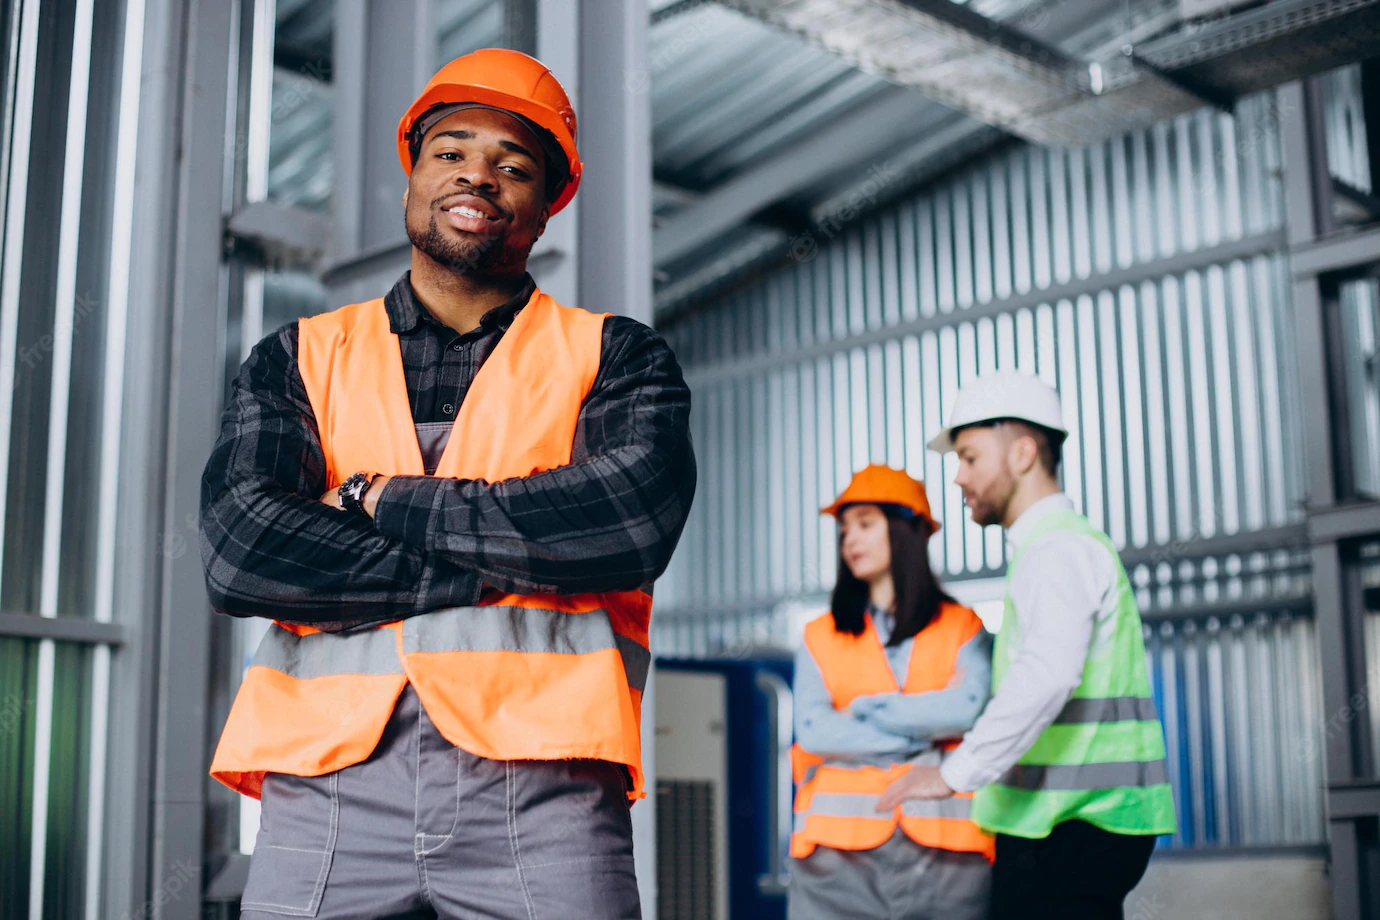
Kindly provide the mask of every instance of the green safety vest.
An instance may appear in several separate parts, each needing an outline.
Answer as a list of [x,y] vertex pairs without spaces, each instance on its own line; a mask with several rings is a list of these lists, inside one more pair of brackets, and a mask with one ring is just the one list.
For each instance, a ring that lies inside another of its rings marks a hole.
[[1117,604],[1112,622],[1099,623],[1079,687],[1057,717],[1011,770],[975,794],[971,817],[985,832],[1043,839],[1060,823],[1079,819],[1109,832],[1132,835],[1165,835],[1176,831],[1174,800],[1169,783],[1163,730],[1149,688],[1141,621],[1131,586],[1112,541],[1080,514],[1063,510],[1043,517],[1008,566],[1004,618],[993,649],[993,692],[999,688],[1009,667],[1013,646],[1019,644],[1020,622],[1009,589],[1025,549],[1042,536],[1059,530],[1092,537],[1114,557],[1117,576]]

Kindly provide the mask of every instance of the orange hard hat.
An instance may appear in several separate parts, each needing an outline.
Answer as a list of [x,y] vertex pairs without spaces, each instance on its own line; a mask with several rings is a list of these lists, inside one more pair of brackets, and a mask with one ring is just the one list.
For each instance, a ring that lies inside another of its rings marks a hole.
[[536,59],[512,49],[486,48],[457,58],[440,68],[400,120],[397,139],[399,156],[405,173],[410,175],[413,167],[413,128],[424,114],[439,105],[471,103],[502,110],[521,117],[550,133],[564,155],[568,179],[550,205],[550,214],[558,212],[574,197],[583,173],[576,142],[577,126],[575,112],[563,87],[547,67]]
[[914,515],[922,517],[929,521],[935,531],[941,526],[933,517],[924,484],[913,478],[904,471],[873,463],[856,473],[850,483],[832,504],[821,509],[821,513],[838,517],[845,506],[856,504],[871,504],[895,506],[906,509]]

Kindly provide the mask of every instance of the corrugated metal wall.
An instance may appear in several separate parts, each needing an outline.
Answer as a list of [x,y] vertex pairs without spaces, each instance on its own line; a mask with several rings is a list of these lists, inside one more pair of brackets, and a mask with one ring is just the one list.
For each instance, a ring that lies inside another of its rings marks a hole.
[[1364,279],[1341,284],[1339,296],[1343,372],[1346,378],[1348,431],[1352,454],[1353,488],[1357,494],[1380,497],[1380,280]]
[[1367,698],[1357,702],[1357,708],[1369,711],[1374,758],[1380,763],[1380,540],[1369,541],[1358,548],[1358,566],[1364,607],[1363,614],[1363,627],[1366,649],[1367,687],[1369,691]]
[[[1275,100],[1268,94],[1244,101],[1235,116],[1204,110],[1115,141],[1073,152],[1018,146],[997,153],[938,186],[833,235],[824,230],[792,241],[794,263],[670,323],[667,333],[695,389],[694,429],[702,478],[692,518],[672,569],[659,585],[655,645],[662,654],[705,655],[790,642],[799,607],[818,607],[834,580],[835,524],[816,513],[868,461],[902,466],[926,481],[943,529],[933,543],[934,562],[950,581],[997,577],[1006,563],[1001,533],[965,518],[952,463],[923,447],[959,386],[985,370],[1014,366],[1033,371],[1061,390],[1072,431],[1065,456],[1065,486],[1086,514],[1125,550],[1147,614],[1148,655],[1162,705],[1184,825],[1176,845],[1252,845],[1322,841],[1319,677],[1308,598],[1307,554],[1295,549],[1303,490]],[[1209,554],[1219,537],[1260,534],[1262,550]]]
[[1151,585],[1137,566],[1142,609],[1147,611],[1146,646],[1152,686],[1164,724],[1171,777],[1177,798],[1180,827],[1170,846],[1246,846],[1310,844],[1326,839],[1322,799],[1323,771],[1322,706],[1314,625],[1311,618],[1307,550],[1297,549],[1181,561],[1175,576]]
[[[1365,279],[1344,283],[1340,291],[1341,338],[1348,397],[1348,419],[1355,492],[1380,497],[1380,281]],[[1326,143],[1329,172],[1336,179],[1366,194],[1374,191],[1366,136],[1359,64],[1330,73],[1324,78]]]
[[1167,621],[1153,625],[1148,645],[1152,679],[1165,727],[1172,781],[1177,795],[1180,829],[1171,846],[1254,846],[1316,843],[1325,838],[1322,796],[1323,763],[1317,716],[1321,706],[1316,670],[1316,643],[1312,619],[1301,613],[1263,613]]
[[1246,102],[1238,119],[1206,111],[1088,150],[1013,149],[812,249],[796,247],[810,257],[673,325],[667,332],[693,384],[702,485],[681,551],[659,589],[660,610],[741,610],[828,588],[835,569],[834,524],[816,513],[867,461],[889,462],[925,479],[944,528],[936,542],[936,563],[951,576],[997,575],[1005,563],[1001,535],[966,521],[948,460],[923,448],[958,386],[982,371],[1012,365],[1035,371],[1062,391],[1073,432],[1066,448],[1065,484],[1092,520],[1125,547],[1164,546],[1296,521],[1301,484],[1282,239],[1276,120],[1269,96]]
[[1360,64],[1338,69],[1324,76],[1323,83],[1327,104],[1324,111],[1328,168],[1332,176],[1368,193],[1373,189],[1365,127],[1362,88],[1362,76]]

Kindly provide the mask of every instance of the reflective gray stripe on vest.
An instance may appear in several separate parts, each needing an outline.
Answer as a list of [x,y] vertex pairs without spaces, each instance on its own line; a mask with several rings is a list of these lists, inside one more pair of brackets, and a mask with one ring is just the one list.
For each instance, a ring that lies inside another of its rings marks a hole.
[[[880,795],[858,793],[836,793],[820,792],[813,795],[808,810],[795,813],[795,830],[800,833],[810,816],[863,819],[890,820],[890,813],[878,813],[875,808],[880,800]],[[971,799],[951,797],[945,799],[923,800],[917,799],[905,801],[902,806],[902,814],[907,817],[922,818],[968,819],[971,813]]]
[[813,764],[806,768],[801,785],[805,785],[813,781],[820,768],[826,766],[832,769],[853,772],[874,768],[881,769],[888,769],[899,764],[939,765],[942,761],[941,751],[931,749],[906,757],[899,757],[894,754],[879,754],[847,755],[845,760],[841,757],[827,758],[821,763]]
[[903,802],[901,808],[904,817],[923,818],[968,819],[971,815],[971,799],[951,796],[943,799],[908,799]]
[[583,655],[616,648],[622,658],[629,686],[640,691],[644,689],[651,660],[650,651],[635,641],[615,632],[607,612],[602,610],[579,613],[511,606],[483,606],[445,609],[410,618],[403,625],[404,653],[457,652],[483,652],[492,651]]
[[1151,786],[1168,783],[1167,762],[1163,759],[1145,762],[1125,762],[1072,765],[1017,765],[1009,770],[998,780],[998,784],[1030,791],[1078,791]]
[[306,679],[339,674],[370,675],[403,674],[397,650],[396,632],[391,629],[370,628],[351,633],[317,633],[300,636],[275,624],[271,626],[257,648],[252,664],[277,670],[297,679]]
[[650,650],[642,646],[634,640],[620,634],[615,634],[615,640],[624,665],[628,685],[639,692],[644,692],[652,659]]
[[1111,697],[1107,698],[1073,698],[1068,701],[1055,720],[1055,724],[1074,724],[1107,723],[1130,721],[1158,721],[1159,717],[1154,699],[1141,697]]
[[878,794],[820,792],[813,795],[807,814],[821,815],[832,817],[867,818],[886,819],[888,815],[875,811],[880,798]]

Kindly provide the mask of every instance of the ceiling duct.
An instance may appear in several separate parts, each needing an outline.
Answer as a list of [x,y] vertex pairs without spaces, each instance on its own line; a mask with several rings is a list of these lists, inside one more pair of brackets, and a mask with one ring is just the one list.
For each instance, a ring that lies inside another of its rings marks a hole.
[[1275,0],[1262,6],[1219,16],[1204,22],[1186,24],[1182,30],[1135,47],[1136,61],[1208,95],[1230,99],[1380,55],[1380,3],[1375,0]]
[[721,5],[796,34],[843,57],[863,71],[918,90],[930,98],[1038,144],[1075,147],[1126,133],[1206,104],[1228,105],[1242,95],[1380,54],[1380,0],[1278,0],[1202,22],[1184,23],[1174,32],[1104,61],[1083,61],[1014,28],[992,20],[949,0],[719,0]]

